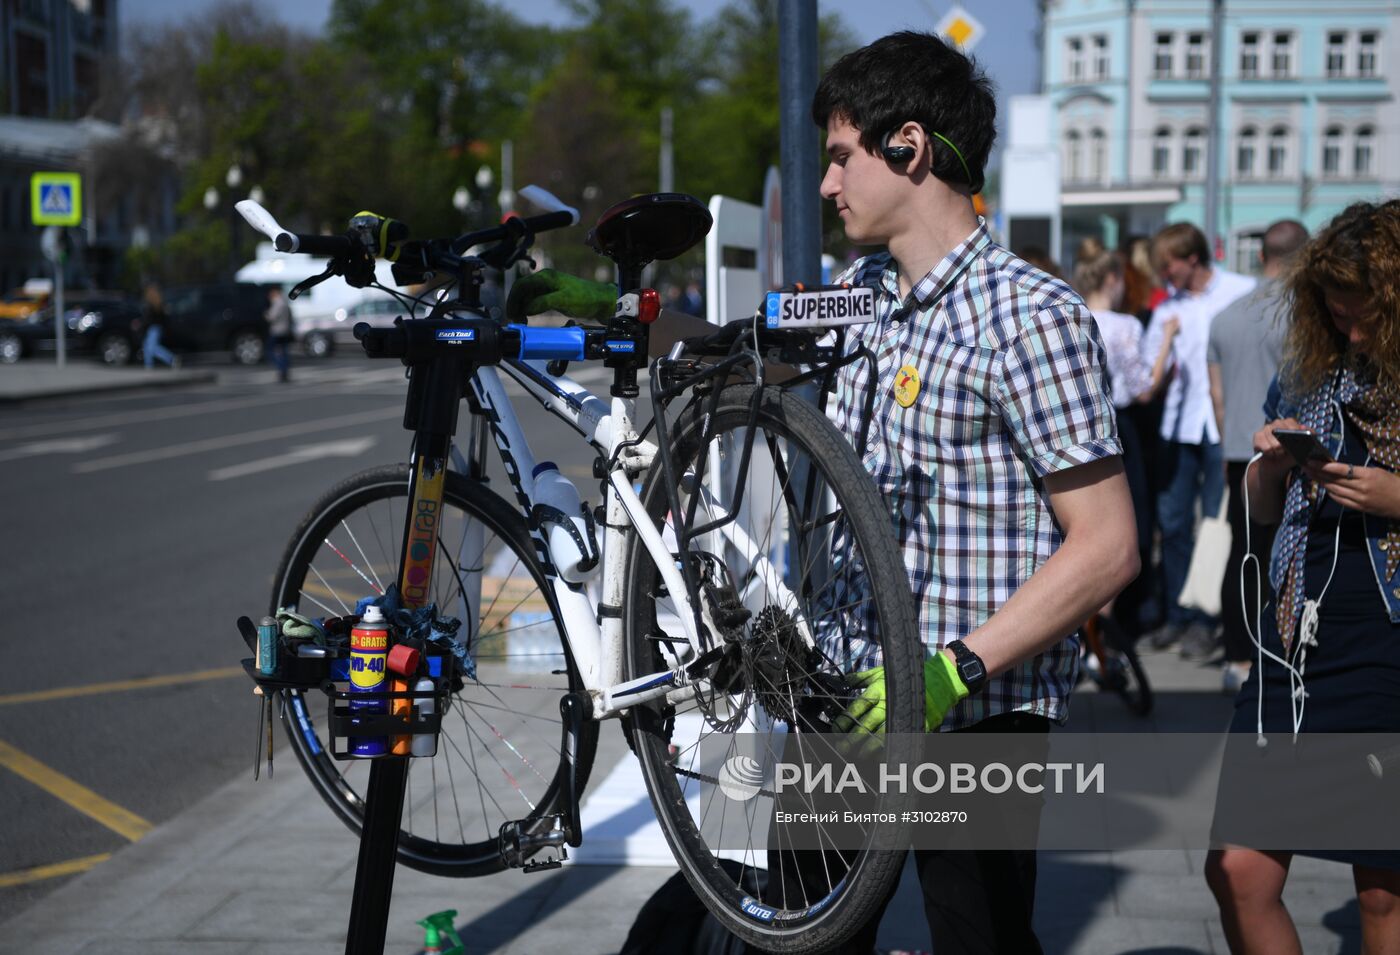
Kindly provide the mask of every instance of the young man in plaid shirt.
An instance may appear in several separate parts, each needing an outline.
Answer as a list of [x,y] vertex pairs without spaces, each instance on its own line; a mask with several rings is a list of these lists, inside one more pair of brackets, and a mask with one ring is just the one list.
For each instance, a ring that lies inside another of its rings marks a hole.
[[[1066,719],[1078,656],[1077,628],[1137,575],[1139,563],[1132,506],[1121,463],[1102,345],[1089,310],[1071,289],[993,243],[972,205],[995,136],[992,84],[968,58],[932,35],[905,32],[886,37],[837,61],[823,79],[814,98],[813,119],[826,130],[829,165],[821,186],[854,244],[886,249],[859,260],[837,280],[875,289],[877,322],[856,328],[851,347],[868,346],[879,358],[875,411],[864,461],[890,503],[915,595],[925,647],[926,725],[927,730],[1038,733]],[[1040,952],[1031,924],[1037,858],[1031,851],[916,851],[935,950],[944,953]],[[846,433],[859,435],[868,364],[856,361],[842,373],[832,417]],[[852,941],[849,952],[870,952],[878,916]],[[861,711],[883,691],[878,673],[851,718],[864,726]]]
[[[813,117],[826,131],[830,162],[821,191],[836,207],[852,243],[886,248],[855,263],[840,279],[876,289],[877,322],[857,328],[852,347],[865,342],[879,359],[876,410],[863,460],[890,503],[919,611],[924,648],[926,727],[930,731],[1047,733],[1051,721],[1064,722],[1077,663],[1076,629],[1139,573],[1133,507],[1121,464],[1103,349],[1091,314],[1073,290],[993,244],[972,206],[995,135],[992,85],[968,58],[928,34],[899,33],[843,57],[825,76],[814,100]],[[1037,857],[1030,851],[916,851],[930,929],[939,954],[996,952],[1030,955],[1041,950],[1031,926]],[[546,270],[517,283],[506,310],[512,319],[552,308],[580,317],[611,315],[615,289]],[[849,729],[882,730],[883,673],[875,659],[855,661],[865,691],[848,712]],[[860,433],[867,364],[856,361],[842,374],[831,416],[852,439]],[[869,954],[879,925],[878,913],[841,951]]]

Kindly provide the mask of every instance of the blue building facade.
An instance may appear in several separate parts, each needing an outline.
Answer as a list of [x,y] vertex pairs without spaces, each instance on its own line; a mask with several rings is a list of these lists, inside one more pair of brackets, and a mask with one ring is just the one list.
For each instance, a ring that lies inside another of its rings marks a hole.
[[[1042,88],[1051,101],[1052,135],[1060,150],[1063,247],[1072,250],[1078,239],[1092,234],[1114,244],[1126,233],[1149,234],[1168,222],[1191,221],[1203,227],[1207,151],[1214,139],[1221,171],[1219,219],[1213,230],[1218,256],[1234,269],[1252,270],[1264,227],[1281,218],[1296,218],[1314,230],[1352,201],[1400,195],[1400,102],[1396,96],[1400,61],[1400,3],[1395,0],[1346,0],[1325,4],[1301,0],[1223,0],[1223,34],[1217,43],[1211,33],[1212,0],[1046,0]],[[1211,58],[1218,46],[1221,57],[1221,105],[1214,137],[1210,135],[1209,92]]]

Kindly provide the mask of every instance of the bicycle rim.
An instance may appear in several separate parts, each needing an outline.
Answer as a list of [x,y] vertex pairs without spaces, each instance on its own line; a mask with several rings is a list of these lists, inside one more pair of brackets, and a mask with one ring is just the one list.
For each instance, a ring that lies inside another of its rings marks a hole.
[[[441,613],[464,621],[458,638],[466,641],[478,666],[477,680],[466,680],[445,711],[436,756],[410,759],[398,859],[409,867],[457,878],[499,871],[497,833],[503,821],[528,820],[527,830],[549,824],[544,817],[559,809],[565,784],[559,697],[583,685],[560,633],[554,602],[523,525],[509,504],[480,484],[448,474],[431,594]],[[291,607],[311,617],[352,614],[360,597],[379,594],[396,578],[408,485],[408,466],[389,466],[358,474],[328,493],[309,514],[288,545],[274,585],[273,607]],[[320,692],[285,694],[288,735],[298,758],[323,798],[354,832],[361,827],[370,760],[334,760],[326,732],[327,699]],[[587,778],[597,738],[597,725],[585,722],[578,756],[583,780]]]
[[[725,796],[713,774],[714,754],[740,753],[759,764],[753,778],[772,779],[773,765],[824,741],[811,730],[845,705],[834,698],[830,678],[875,665],[886,665],[889,732],[911,734],[922,725],[922,694],[914,691],[920,657],[909,585],[880,496],[846,440],[812,406],[781,392],[766,389],[760,401],[752,458],[737,513],[755,548],[720,534],[697,538],[691,550],[721,588],[709,597],[716,618],[726,602],[747,612],[747,620],[729,626],[729,644],[747,642],[742,661],[697,682],[696,697],[673,707],[660,700],[633,707],[631,733],[658,816],[678,862],[706,906],[733,932],[772,951],[805,952],[839,944],[876,912],[897,879],[904,853],[867,848],[788,854],[762,823],[773,819],[774,794],[763,786],[743,802]],[[727,387],[703,440],[700,409],[693,408],[675,428],[674,466],[686,475],[681,508],[697,497],[695,527],[731,509],[738,476],[716,458],[720,448],[731,463],[743,444],[753,387]],[[631,674],[636,676],[671,665],[679,629],[671,601],[646,550],[634,541],[629,553],[630,598],[624,612]],[[658,467],[647,482],[646,505],[669,543],[675,540]],[[900,846],[908,828],[897,825],[881,832]],[[772,871],[784,858],[789,877],[775,878]],[[801,638],[804,627],[815,638],[815,652]]]

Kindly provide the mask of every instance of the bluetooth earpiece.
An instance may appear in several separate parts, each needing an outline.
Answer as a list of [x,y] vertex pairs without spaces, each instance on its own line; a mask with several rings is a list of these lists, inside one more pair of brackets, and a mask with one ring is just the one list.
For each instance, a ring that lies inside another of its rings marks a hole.
[[888,162],[895,163],[902,163],[907,162],[914,158],[916,150],[912,145],[890,145],[890,139],[895,131],[891,130],[884,135],[881,146],[881,153]]
[[[915,147],[908,145],[890,145],[894,129],[885,134],[881,142],[881,154],[889,163],[905,163],[913,159],[916,153]],[[952,141],[937,131],[928,130],[929,135],[937,139],[951,149],[961,165],[966,176],[966,181],[974,194],[981,190],[984,183],[980,176],[974,177],[968,164],[962,153]]]

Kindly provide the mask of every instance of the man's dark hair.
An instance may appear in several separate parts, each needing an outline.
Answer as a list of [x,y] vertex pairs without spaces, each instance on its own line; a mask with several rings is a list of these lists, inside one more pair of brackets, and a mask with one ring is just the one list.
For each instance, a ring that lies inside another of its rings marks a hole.
[[[995,137],[996,107],[993,84],[974,61],[933,34],[906,31],[888,35],[841,58],[824,74],[813,100],[812,115],[817,125],[825,129],[831,116],[838,116],[860,131],[859,143],[871,154],[878,153],[884,136],[908,121],[918,122],[928,133],[937,132],[952,142],[962,154],[973,176],[972,190],[980,189],[985,168]],[[953,183],[967,183],[968,177],[958,156],[939,139],[931,137],[934,159],[931,170],[938,179]]]
[[1273,223],[1266,229],[1262,239],[1262,256],[1265,263],[1285,262],[1291,258],[1307,243],[1309,236],[1307,228],[1297,220],[1285,219]]

